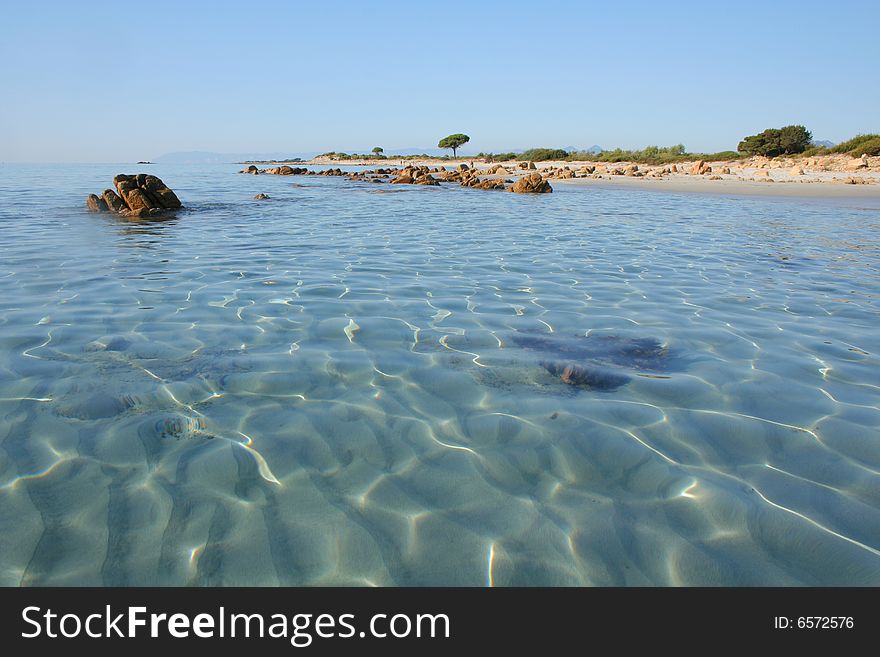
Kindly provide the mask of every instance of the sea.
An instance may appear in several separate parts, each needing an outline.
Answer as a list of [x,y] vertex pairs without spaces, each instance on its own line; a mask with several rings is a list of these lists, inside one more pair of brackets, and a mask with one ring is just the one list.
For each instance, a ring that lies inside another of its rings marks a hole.
[[[523,195],[442,185],[438,187],[348,181],[344,177],[243,175],[239,165],[0,165],[0,586],[879,586],[880,577],[880,206],[861,200],[685,194],[555,183],[553,194]],[[164,219],[132,221],[86,211],[85,197],[111,186],[114,174],[156,174],[177,193],[186,208]]]

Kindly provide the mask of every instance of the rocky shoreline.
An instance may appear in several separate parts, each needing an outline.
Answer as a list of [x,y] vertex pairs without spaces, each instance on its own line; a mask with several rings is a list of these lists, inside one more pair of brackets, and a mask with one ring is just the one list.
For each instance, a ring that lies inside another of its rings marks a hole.
[[318,171],[311,170],[304,167],[291,167],[287,165],[264,169],[251,165],[238,173],[256,175],[292,175],[345,176],[348,180],[377,183],[404,184],[438,186],[443,182],[457,183],[464,187],[487,190],[505,190],[516,193],[549,193],[553,191],[546,177],[536,171],[534,163],[521,163],[524,175],[515,181],[504,177],[513,173],[500,165],[495,165],[487,169],[474,169],[461,162],[456,169],[450,170],[443,167],[429,167],[425,165],[411,165],[404,168],[380,168],[362,171],[346,172],[337,167]]
[[[464,162],[439,159],[422,160],[401,166],[389,166],[388,160],[370,159],[344,162],[345,167],[376,166],[365,171],[346,172],[339,168],[343,162],[330,158],[319,158],[292,166],[287,164],[261,169],[252,164],[242,172],[257,174],[298,175],[338,175],[367,181],[382,182],[386,176],[394,176],[401,182],[432,185],[434,181],[458,182],[467,187],[516,191],[517,177],[537,173],[543,181],[600,181],[613,182],[640,179],[648,186],[655,181],[673,181],[677,184],[704,186],[703,181],[726,181],[724,185],[710,186],[719,189],[730,187],[731,181],[746,184],[795,183],[823,187],[829,184],[859,186],[880,185],[880,157],[850,157],[846,155],[823,155],[809,158],[783,157],[774,158],[758,157],[720,161],[695,160],[653,165],[630,162],[607,163],[594,161],[572,162],[563,161],[490,163],[479,160]],[[332,163],[338,166],[318,171],[307,168]]]

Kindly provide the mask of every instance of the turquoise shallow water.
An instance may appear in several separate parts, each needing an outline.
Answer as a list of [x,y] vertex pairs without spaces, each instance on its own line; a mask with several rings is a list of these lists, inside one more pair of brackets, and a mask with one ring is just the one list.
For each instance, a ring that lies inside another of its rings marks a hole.
[[[854,202],[833,204],[559,187],[553,194],[531,197],[446,186],[433,188],[352,183],[336,178],[235,175],[236,166],[0,166],[0,585],[880,585],[880,210]],[[166,222],[132,224],[85,212],[85,195],[108,187],[113,174],[142,170],[158,174],[189,208]],[[539,364],[547,359],[585,361],[624,383],[595,390],[569,386]],[[612,353],[620,345],[651,344],[662,345],[661,363]]]

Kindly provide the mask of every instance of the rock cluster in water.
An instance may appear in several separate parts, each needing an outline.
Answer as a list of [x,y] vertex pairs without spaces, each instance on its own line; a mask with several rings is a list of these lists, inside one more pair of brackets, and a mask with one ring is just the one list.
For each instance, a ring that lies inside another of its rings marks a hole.
[[[499,164],[478,172],[461,163],[457,170],[448,170],[443,167],[434,167],[409,165],[404,168],[381,168],[359,172],[345,172],[338,168],[314,171],[301,167],[282,166],[264,169],[251,165],[239,172],[251,174],[345,176],[350,180],[364,182],[437,186],[442,182],[458,182],[461,186],[489,190],[506,190],[518,193],[552,193],[552,187],[540,173],[533,173],[524,176],[516,181],[502,178],[512,173]],[[534,169],[534,163],[526,163],[519,168]],[[507,188],[506,183],[514,183],[511,187]],[[490,178],[480,176],[503,176]]]
[[113,212],[125,218],[141,218],[154,216],[181,208],[182,204],[174,192],[169,188],[156,176],[141,173],[134,175],[119,174],[113,178],[115,189],[106,189],[101,196],[90,194],[87,198],[87,207],[91,212]]

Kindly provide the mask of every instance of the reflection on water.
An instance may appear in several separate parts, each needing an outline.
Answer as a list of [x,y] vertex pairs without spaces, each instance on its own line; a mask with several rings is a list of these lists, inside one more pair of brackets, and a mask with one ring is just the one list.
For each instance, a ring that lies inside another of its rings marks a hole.
[[157,217],[137,219],[127,219],[111,215],[101,215],[101,218],[105,218],[109,221],[119,225],[118,233],[122,238],[119,243],[121,247],[144,248],[153,248],[159,245],[162,238],[166,237],[173,229],[179,221],[180,212],[175,215],[166,217]]
[[0,186],[0,584],[17,584],[681,585],[880,584],[880,387],[877,383],[880,218],[875,210],[792,201],[714,198],[561,186],[553,195],[532,198],[451,187],[400,190],[334,179],[237,176],[235,166],[162,168],[158,172],[189,208],[164,222],[123,222],[84,212],[84,195],[125,169],[97,165],[3,168]]

